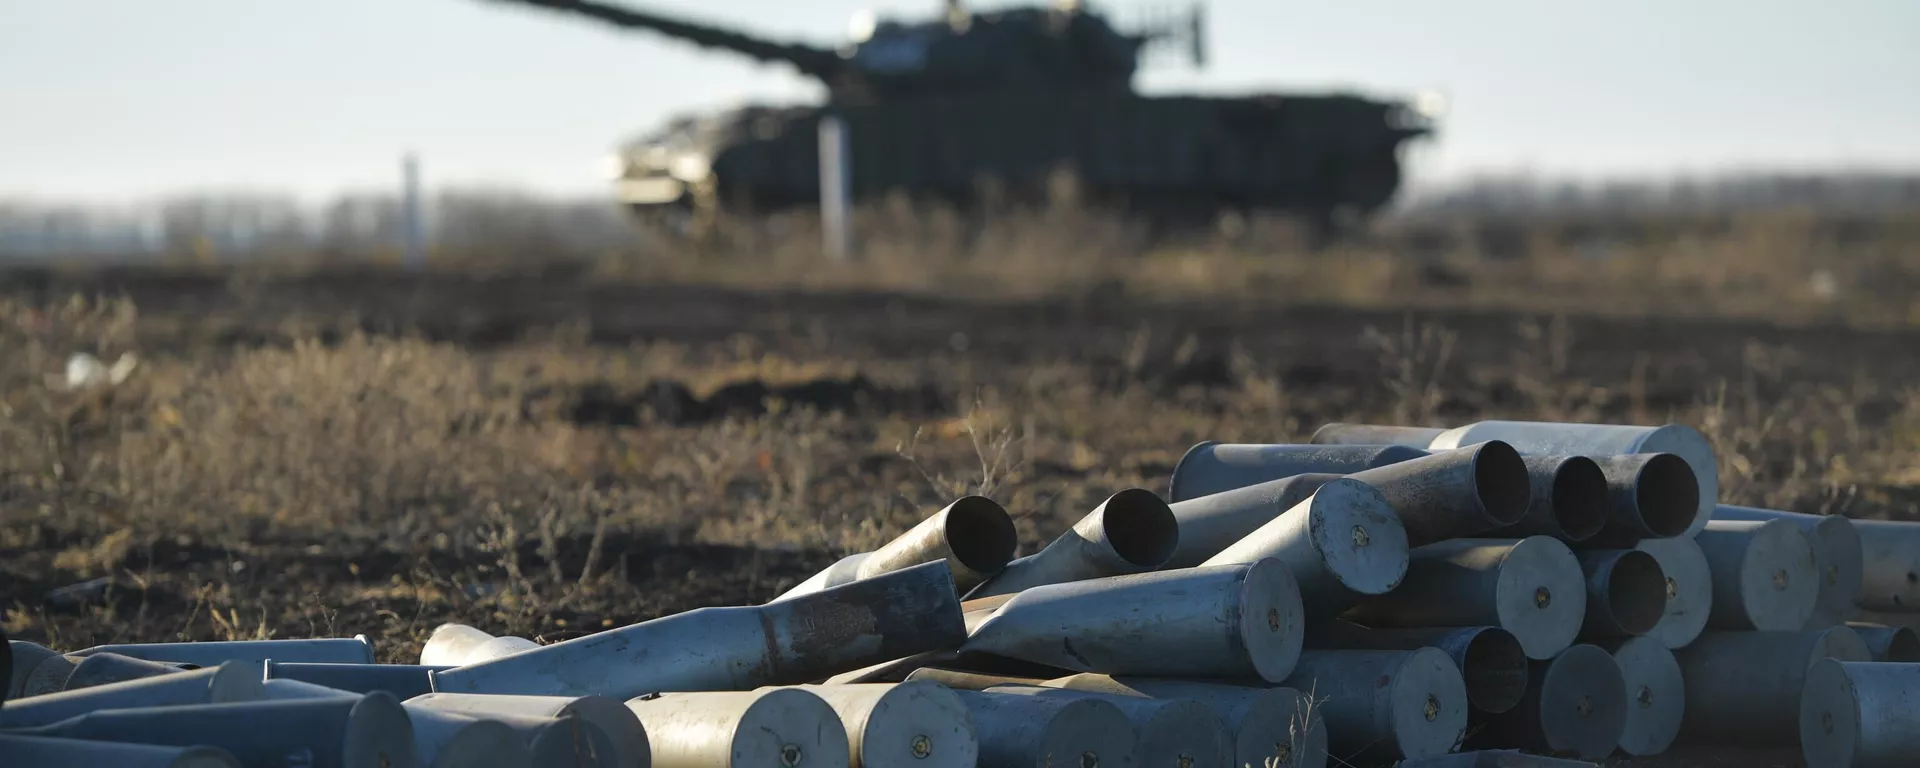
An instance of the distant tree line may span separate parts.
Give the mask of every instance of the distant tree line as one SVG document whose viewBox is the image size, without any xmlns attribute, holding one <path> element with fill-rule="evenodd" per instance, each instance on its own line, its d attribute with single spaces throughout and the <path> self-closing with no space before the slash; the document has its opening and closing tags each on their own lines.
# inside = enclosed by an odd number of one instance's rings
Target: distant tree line
<svg viewBox="0 0 1920 768">
<path fill-rule="evenodd" d="M 363 254 L 399 249 L 404 230 L 397 192 L 350 193 L 316 205 L 285 195 L 249 193 L 179 195 L 140 205 L 75 204 L 0 199 L 0 259 L 122 260 L 193 258 L 219 261 L 289 255 Z M 1567 218 L 1605 218 L 1733 213 L 1792 208 L 1845 216 L 1920 212 L 1920 174 L 1832 173 L 1828 174 L 1754 174 L 1616 182 L 1574 182 L 1524 177 L 1484 178 L 1408 193 L 1398 205 L 1398 215 L 1413 220 Z M 434 249 L 447 252 L 516 254 L 555 252 L 583 253 L 643 244 L 619 206 L 608 198 L 562 199 L 503 189 L 446 189 L 429 196 L 424 211 L 428 239 Z"/>
</svg>

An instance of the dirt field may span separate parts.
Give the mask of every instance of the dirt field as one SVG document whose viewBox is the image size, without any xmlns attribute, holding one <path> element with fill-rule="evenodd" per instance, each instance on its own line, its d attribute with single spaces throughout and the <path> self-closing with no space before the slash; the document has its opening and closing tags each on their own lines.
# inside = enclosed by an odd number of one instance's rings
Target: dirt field
<svg viewBox="0 0 1920 768">
<path fill-rule="evenodd" d="M 825 289 L 802 292 L 595 281 L 567 273 L 477 278 L 335 270 L 288 279 L 183 272 L 9 273 L 0 283 L 0 599 L 10 636 L 69 648 L 118 641 L 368 634 L 384 661 L 409 661 L 433 626 L 449 619 L 550 641 L 701 606 L 762 601 L 845 553 L 870 548 L 961 493 L 985 493 L 1016 514 L 1028 552 L 1113 491 L 1138 486 L 1161 492 L 1174 461 L 1197 440 L 1289 441 L 1331 420 L 1447 425 L 1485 418 L 1692 423 L 1719 445 L 1724 502 L 1912 519 L 1920 492 L 1920 331 L 1660 315 L 1616 319 L 1497 311 L 1360 309 L 1236 301 L 1156 301 L 1116 287 L 1013 302 Z M 66 392 L 55 382 L 73 352 L 139 356 L 134 373 L 118 386 Z M 1797 766 L 1795 753 L 1697 749 L 1640 766 Z"/>
</svg>

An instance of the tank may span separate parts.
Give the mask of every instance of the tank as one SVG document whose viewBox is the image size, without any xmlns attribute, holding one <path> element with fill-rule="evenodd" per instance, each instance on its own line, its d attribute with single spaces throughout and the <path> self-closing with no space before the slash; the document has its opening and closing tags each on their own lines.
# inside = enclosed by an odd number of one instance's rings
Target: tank
<svg viewBox="0 0 1920 768">
<path fill-rule="evenodd" d="M 1185 47 L 1197 66 L 1205 61 L 1200 9 L 1127 31 L 1077 0 L 975 12 L 949 0 L 945 15 L 919 20 L 856 18 L 849 41 L 838 47 L 776 41 L 722 26 L 595 0 L 499 0 L 654 33 L 763 62 L 787 65 L 826 86 L 826 104 L 791 106 L 758 105 L 681 117 L 621 147 L 610 163 L 619 199 L 647 221 L 672 225 L 680 234 L 696 234 L 723 213 L 756 215 L 820 204 L 819 123 L 831 115 L 845 130 L 851 197 L 855 202 L 899 195 L 968 209 L 991 201 L 1032 202 L 1067 199 L 1173 226 L 1208 225 L 1224 214 L 1288 213 L 1326 227 L 1356 222 L 1389 203 L 1401 182 L 1400 146 L 1435 129 L 1429 100 L 1384 100 L 1353 93 L 1257 93 L 1231 96 L 1145 95 L 1134 90 L 1134 77 L 1151 51 Z"/>
</svg>

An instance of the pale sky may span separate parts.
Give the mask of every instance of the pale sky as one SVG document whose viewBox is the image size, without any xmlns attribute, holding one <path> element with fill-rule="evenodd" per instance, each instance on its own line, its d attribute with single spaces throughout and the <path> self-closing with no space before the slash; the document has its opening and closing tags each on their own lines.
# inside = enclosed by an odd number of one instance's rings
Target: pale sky
<svg viewBox="0 0 1920 768">
<path fill-rule="evenodd" d="M 819 93 L 809 82 L 776 65 L 758 65 L 640 32 L 624 32 L 547 12 L 478 0 L 0 0 L 0 195 L 123 201 L 180 191 L 269 190 L 312 196 L 394 183 L 401 153 L 418 150 L 431 184 L 497 184 L 565 194 L 598 193 L 600 161 L 615 144 L 674 113 L 753 100 L 805 101 Z M 1452 100 L 1440 137 L 1415 155 L 1413 174 L 1418 183 L 1524 170 L 1551 176 L 1610 177 L 1750 169 L 1920 169 L 1920 0 L 1319 0 L 1212 0 L 1208 3 L 1210 63 L 1200 71 L 1172 58 L 1138 80 L 1147 92 L 1352 88 L 1387 96 L 1437 88 Z M 938 0 L 650 0 L 650 7 L 742 24 L 786 39 L 837 44 L 857 9 L 912 17 L 937 11 Z M 1170 3 L 1102 3 L 1111 11 Z"/>
</svg>

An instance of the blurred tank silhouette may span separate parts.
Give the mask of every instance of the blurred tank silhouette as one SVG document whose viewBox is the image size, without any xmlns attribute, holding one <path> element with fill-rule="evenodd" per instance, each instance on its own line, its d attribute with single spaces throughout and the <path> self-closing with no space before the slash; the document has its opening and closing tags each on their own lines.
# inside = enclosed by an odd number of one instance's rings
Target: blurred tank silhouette
<svg viewBox="0 0 1920 768">
<path fill-rule="evenodd" d="M 773 41 L 728 28 L 590 0 L 493 0 L 550 9 L 792 67 L 827 86 L 828 104 L 815 106 L 755 106 L 680 118 L 624 147 L 610 163 L 622 201 L 644 217 L 684 232 L 701 230 L 720 212 L 752 215 L 819 204 L 818 126 L 824 115 L 840 118 L 849 138 L 852 199 L 859 201 L 897 193 L 967 208 L 990 202 L 1072 201 L 1119 209 L 1171 227 L 1209 226 L 1221 215 L 1281 210 L 1327 226 L 1357 222 L 1389 202 L 1400 182 L 1399 146 L 1432 130 L 1433 114 L 1420 103 L 1376 100 L 1350 94 L 1141 95 L 1132 80 L 1149 51 L 1184 47 L 1197 66 L 1205 58 L 1200 8 L 1125 32 L 1079 2 L 972 12 L 949 0 L 944 18 L 907 22 L 856 16 L 850 41 L 839 49 Z"/>
</svg>

